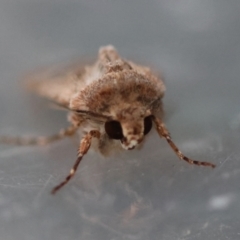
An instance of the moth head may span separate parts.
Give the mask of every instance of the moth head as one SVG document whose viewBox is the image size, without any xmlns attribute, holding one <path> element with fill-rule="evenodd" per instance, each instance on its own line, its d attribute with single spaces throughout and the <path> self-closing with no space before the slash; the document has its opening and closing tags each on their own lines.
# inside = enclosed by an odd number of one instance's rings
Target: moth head
<svg viewBox="0 0 240 240">
<path fill-rule="evenodd" d="M 110 139 L 120 140 L 121 144 L 124 149 L 129 150 L 133 149 L 143 141 L 145 135 L 147 135 L 150 131 L 152 127 L 152 115 L 142 115 L 142 114 L 136 118 L 136 114 L 131 113 L 133 114 L 124 114 L 124 116 L 125 117 L 121 116 L 116 120 L 110 120 L 105 122 L 105 131 L 107 135 L 108 135 Z"/>
</svg>

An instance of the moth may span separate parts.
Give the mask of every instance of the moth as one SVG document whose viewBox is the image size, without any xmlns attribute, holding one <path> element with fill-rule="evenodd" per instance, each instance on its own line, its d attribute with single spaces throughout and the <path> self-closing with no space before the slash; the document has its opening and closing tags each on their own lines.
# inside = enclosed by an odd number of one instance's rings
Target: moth
<svg viewBox="0 0 240 240">
<path fill-rule="evenodd" d="M 136 64 L 131 61 L 121 58 L 116 50 L 112 45 L 99 48 L 98 58 L 94 64 L 83 67 L 77 66 L 69 70 L 64 69 L 59 73 L 53 70 L 36 77 L 28 84 L 30 88 L 40 95 L 49 99 L 68 111 L 68 120 L 70 124 L 67 128 L 52 136 L 28 138 L 20 137 L 1 137 L 0 142 L 4 143 L 24 145 L 44 145 L 73 135 L 80 131 L 82 132 L 83 136 L 78 147 L 77 158 L 68 176 L 60 184 L 53 188 L 52 193 L 56 193 L 59 189 L 66 185 L 75 174 L 78 167 L 84 155 L 86 155 L 94 139 L 97 144 L 98 149 L 103 155 L 107 155 L 116 145 L 121 147 L 126 150 L 131 150 L 142 144 L 144 137 L 150 132 L 153 124 L 160 137 L 164 138 L 179 158 L 191 164 L 214 167 L 216 166 L 212 163 L 193 160 L 185 156 L 178 148 L 172 140 L 168 131 L 162 120 L 163 116 L 163 105 L 162 101 L 165 90 L 165 86 L 162 80 L 151 71 L 150 68 Z"/>
</svg>

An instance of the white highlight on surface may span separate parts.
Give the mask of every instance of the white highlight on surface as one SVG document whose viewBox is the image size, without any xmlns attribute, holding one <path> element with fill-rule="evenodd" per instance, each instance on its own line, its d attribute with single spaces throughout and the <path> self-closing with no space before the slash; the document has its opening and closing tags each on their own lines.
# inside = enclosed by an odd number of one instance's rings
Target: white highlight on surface
<svg viewBox="0 0 240 240">
<path fill-rule="evenodd" d="M 231 129 L 235 130 L 239 128 L 240 128 L 240 113 L 238 114 L 234 117 L 233 118 L 230 122 L 229 124 L 231 128 Z"/>
<path fill-rule="evenodd" d="M 209 202 L 209 206 L 211 210 L 224 210 L 228 208 L 233 201 L 234 199 L 234 195 L 232 194 L 225 194 L 227 195 L 222 195 L 214 197 L 211 198 Z"/>
</svg>

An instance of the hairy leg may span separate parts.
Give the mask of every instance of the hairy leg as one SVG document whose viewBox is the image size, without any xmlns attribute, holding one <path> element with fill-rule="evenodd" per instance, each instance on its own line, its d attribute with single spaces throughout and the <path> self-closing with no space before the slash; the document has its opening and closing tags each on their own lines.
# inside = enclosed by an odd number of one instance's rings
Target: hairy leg
<svg viewBox="0 0 240 240">
<path fill-rule="evenodd" d="M 73 167 L 72 168 L 69 173 L 69 174 L 65 179 L 65 180 L 58 185 L 52 189 L 51 193 L 54 194 L 61 188 L 68 183 L 70 179 L 74 176 L 77 169 L 83 157 L 88 151 L 91 145 L 91 141 L 93 137 L 100 138 L 100 132 L 93 130 L 92 130 L 83 137 L 80 143 L 80 145 L 78 151 L 78 155 Z"/>
</svg>

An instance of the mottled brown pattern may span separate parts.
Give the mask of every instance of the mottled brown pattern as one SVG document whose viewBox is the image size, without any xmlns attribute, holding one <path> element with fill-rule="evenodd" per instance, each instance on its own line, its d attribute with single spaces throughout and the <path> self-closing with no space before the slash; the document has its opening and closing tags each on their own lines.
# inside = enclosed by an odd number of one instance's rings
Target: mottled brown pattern
<svg viewBox="0 0 240 240">
<path fill-rule="evenodd" d="M 61 139 L 67 136 L 72 136 L 78 129 L 82 129 L 83 137 L 78 149 L 78 156 L 73 167 L 65 180 L 55 187 L 51 192 L 54 193 L 64 186 L 74 175 L 83 157 L 89 149 L 92 142 L 92 138 L 96 139 L 97 147 L 102 154 L 107 155 L 112 151 L 116 151 L 120 147 L 129 150 L 133 149 L 143 143 L 144 137 L 151 129 L 153 120 L 160 136 L 165 138 L 170 146 L 180 159 L 192 164 L 214 167 L 216 165 L 206 162 L 202 162 L 191 159 L 182 154 L 171 138 L 165 126 L 162 121 L 163 113 L 163 107 L 162 100 L 165 90 L 164 82 L 158 77 L 147 67 L 142 66 L 121 58 L 116 50 L 113 46 L 100 47 L 98 58 L 94 64 L 86 66 L 77 63 L 67 70 L 66 68 L 52 68 L 40 74 L 33 74 L 30 78 L 35 81 L 28 81 L 28 88 L 36 92 L 40 95 L 49 98 L 60 106 L 69 111 L 68 120 L 71 124 L 69 128 L 62 130 L 57 134 L 49 137 L 23 138 L 1 137 L 0 142 L 4 143 L 25 144 L 37 144 L 41 145 Z M 109 132 L 109 123 L 115 123 Z"/>
<path fill-rule="evenodd" d="M 129 71 L 115 72 L 106 74 L 102 79 L 95 82 L 89 85 L 82 91 L 71 100 L 70 106 L 75 109 L 80 106 L 89 109 L 93 109 L 97 112 L 100 112 L 104 114 L 109 114 L 113 108 L 117 105 L 117 107 L 120 111 L 125 109 L 124 105 L 127 103 L 132 103 L 132 105 L 140 105 L 144 108 L 151 109 L 151 105 L 154 101 L 163 97 L 163 82 L 157 82 L 157 84 L 153 81 L 146 79 L 141 75 L 131 70 Z M 107 110 L 106 105 L 110 106 Z M 104 109 L 104 112 L 101 111 Z"/>
</svg>

